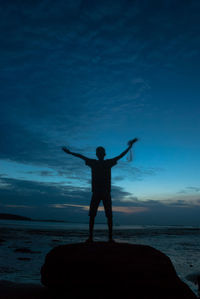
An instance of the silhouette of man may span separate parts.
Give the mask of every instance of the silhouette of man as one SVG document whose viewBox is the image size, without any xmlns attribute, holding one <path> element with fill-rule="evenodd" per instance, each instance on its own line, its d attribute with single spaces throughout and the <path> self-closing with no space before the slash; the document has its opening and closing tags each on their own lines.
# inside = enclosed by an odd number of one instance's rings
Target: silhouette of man
<svg viewBox="0 0 200 299">
<path fill-rule="evenodd" d="M 94 222 L 101 199 L 102 200 L 104 207 L 108 223 L 109 237 L 109 241 L 112 242 L 112 214 L 111 189 L 111 168 L 116 165 L 118 160 L 125 156 L 132 147 L 132 146 L 138 139 L 136 138 L 128 142 L 128 148 L 119 155 L 114 158 L 104 160 L 106 153 L 104 148 L 100 146 L 96 148 L 96 155 L 99 160 L 88 158 L 80 154 L 72 152 L 65 147 L 62 148 L 65 153 L 69 154 L 82 159 L 86 162 L 84 163 L 91 168 L 92 176 L 92 197 L 90 205 L 89 214 L 90 218 L 89 225 L 89 237 L 88 242 L 93 242 L 93 234 Z"/>
</svg>

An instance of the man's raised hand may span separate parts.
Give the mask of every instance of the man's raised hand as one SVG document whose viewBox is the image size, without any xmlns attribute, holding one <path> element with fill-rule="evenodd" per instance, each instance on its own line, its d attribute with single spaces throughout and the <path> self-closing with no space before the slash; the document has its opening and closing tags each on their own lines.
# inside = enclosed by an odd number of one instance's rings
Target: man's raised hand
<svg viewBox="0 0 200 299">
<path fill-rule="evenodd" d="M 136 142 L 138 141 L 138 138 L 135 138 L 133 139 L 128 142 L 129 147 L 130 146 L 131 146 Z"/>
<path fill-rule="evenodd" d="M 65 147 L 62 147 L 62 150 L 68 154 L 72 153 L 70 151 L 70 150 Z"/>
</svg>

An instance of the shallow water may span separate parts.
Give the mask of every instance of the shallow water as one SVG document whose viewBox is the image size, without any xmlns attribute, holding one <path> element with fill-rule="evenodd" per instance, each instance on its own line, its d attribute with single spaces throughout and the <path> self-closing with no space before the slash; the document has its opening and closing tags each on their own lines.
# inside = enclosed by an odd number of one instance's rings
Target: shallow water
<svg viewBox="0 0 200 299">
<path fill-rule="evenodd" d="M 20 283 L 28 282 L 35 283 L 40 283 L 40 269 L 44 261 L 46 254 L 55 246 L 69 243 L 84 242 L 88 236 L 88 224 L 74 224 L 47 222 L 25 221 L 20 221 L 0 220 L 0 280 L 7 280 Z M 196 285 L 186 279 L 186 276 L 191 273 L 200 271 L 200 228 L 196 227 L 144 226 L 116 226 L 114 229 L 114 239 L 119 242 L 128 242 L 134 244 L 142 244 L 151 246 L 161 251 L 169 256 L 180 278 L 189 285 L 189 286 L 196 294 L 197 290 Z M 107 227 L 104 225 L 95 225 L 95 241 L 103 241 L 107 240 Z"/>
</svg>

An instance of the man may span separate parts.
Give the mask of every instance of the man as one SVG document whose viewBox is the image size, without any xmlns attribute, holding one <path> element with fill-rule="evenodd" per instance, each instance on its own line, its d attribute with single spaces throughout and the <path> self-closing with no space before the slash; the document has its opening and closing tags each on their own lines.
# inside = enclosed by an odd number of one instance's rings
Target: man
<svg viewBox="0 0 200 299">
<path fill-rule="evenodd" d="M 70 154 L 76 157 L 80 158 L 84 160 L 86 165 L 90 167 L 92 172 L 92 196 L 89 213 L 90 218 L 89 227 L 89 237 L 88 242 L 93 242 L 93 230 L 95 217 L 97 213 L 98 207 L 101 200 L 102 200 L 104 207 L 106 216 L 108 221 L 109 237 L 109 241 L 112 242 L 112 214 L 111 189 L 111 168 L 116 165 L 118 160 L 125 156 L 132 147 L 133 144 L 139 140 L 136 138 L 128 142 L 128 148 L 119 155 L 112 159 L 104 160 L 106 153 L 104 148 L 100 146 L 96 148 L 96 155 L 98 160 L 94 159 L 90 159 L 80 154 L 72 152 L 65 147 L 62 148 L 65 153 Z"/>
</svg>

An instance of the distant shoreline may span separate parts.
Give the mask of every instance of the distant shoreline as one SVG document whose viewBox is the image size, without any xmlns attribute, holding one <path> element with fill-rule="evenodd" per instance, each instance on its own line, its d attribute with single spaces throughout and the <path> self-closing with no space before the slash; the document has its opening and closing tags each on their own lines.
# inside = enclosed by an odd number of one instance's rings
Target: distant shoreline
<svg viewBox="0 0 200 299">
<path fill-rule="evenodd" d="M 0 213 L 0 220 L 15 220 L 32 221 L 49 222 L 60 222 L 65 223 L 67 222 L 63 220 L 59 220 L 45 219 L 32 219 L 32 218 L 19 215 L 6 213 Z"/>
<path fill-rule="evenodd" d="M 88 224 L 87 222 L 83 222 L 69 221 L 71 222 L 64 220 L 47 219 L 35 219 L 28 217 L 23 216 L 15 214 L 5 213 L 0 213 L 0 220 L 14 220 L 25 221 L 42 222 L 48 222 L 59 223 L 76 224 Z M 98 222 L 96 223 L 99 224 L 106 224 L 103 222 L 104 223 Z"/>
<path fill-rule="evenodd" d="M 68 221 L 64 220 L 48 219 L 36 219 L 19 215 L 15 214 L 5 213 L 0 213 L 0 220 L 6 220 L 21 221 L 25 221 L 30 222 L 28 221 L 37 222 L 49 222 L 54 223 L 73 224 L 79 224 L 88 225 L 88 222 Z M 166 224 L 124 224 L 114 223 L 115 228 L 130 227 L 143 227 L 141 228 L 150 227 L 160 227 L 167 228 L 165 227 L 172 228 L 181 228 L 196 229 L 200 230 L 200 226 L 199 224 L 195 225 L 173 224 L 168 225 Z M 96 222 L 97 225 L 106 225 L 106 223 L 104 222 Z"/>
<path fill-rule="evenodd" d="M 40 284 L 26 283 L 17 283 L 10 281 L 4 280 L 0 280 L 0 288 L 1 298 L 27 298 L 31 299 L 40 298 L 51 298 L 50 293 L 49 295 L 49 290 Z"/>
<path fill-rule="evenodd" d="M 29 221 L 34 219 L 31 219 L 31 218 L 18 215 L 14 214 L 4 213 L 0 213 L 0 219 L 3 220 L 25 220 Z"/>
</svg>

